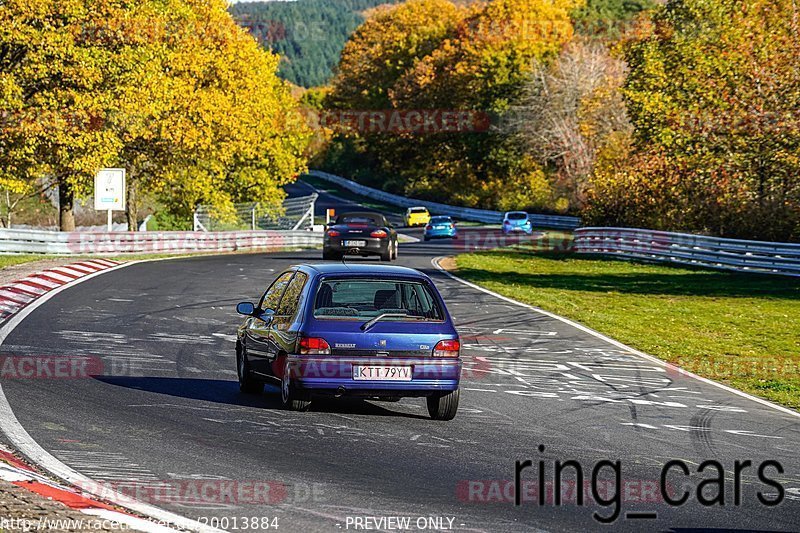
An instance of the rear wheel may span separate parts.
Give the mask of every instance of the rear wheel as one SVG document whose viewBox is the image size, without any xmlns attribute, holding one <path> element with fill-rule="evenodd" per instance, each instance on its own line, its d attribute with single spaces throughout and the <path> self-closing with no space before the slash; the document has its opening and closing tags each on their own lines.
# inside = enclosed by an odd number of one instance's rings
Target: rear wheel
<svg viewBox="0 0 800 533">
<path fill-rule="evenodd" d="M 393 255 L 392 260 L 397 260 L 399 256 L 399 242 L 395 240 L 393 247 Z"/>
<path fill-rule="evenodd" d="M 307 394 L 304 394 L 296 390 L 292 383 L 291 377 L 290 366 L 288 358 L 284 366 L 284 373 L 282 378 L 281 391 L 281 397 L 284 408 L 294 411 L 306 411 L 309 407 L 311 403 L 310 399 Z"/>
<path fill-rule="evenodd" d="M 244 393 L 253 394 L 259 394 L 263 392 L 263 382 L 255 379 L 251 374 L 249 363 L 247 359 L 246 352 L 241 345 L 237 343 L 237 348 L 236 352 L 237 356 L 237 373 L 239 381 L 240 391 Z"/>
<path fill-rule="evenodd" d="M 459 389 L 452 391 L 435 393 L 427 398 L 427 405 L 429 414 L 433 420 L 452 420 L 456 415 L 458 409 L 460 393 Z"/>
<path fill-rule="evenodd" d="M 323 260 L 335 260 L 342 259 L 340 255 L 336 253 L 331 251 L 323 250 L 323 254 L 322 256 Z"/>
<path fill-rule="evenodd" d="M 392 257 L 392 244 L 393 243 L 389 242 L 386 247 L 386 251 L 381 253 L 380 256 L 380 260 L 384 262 L 387 262 L 391 261 Z"/>
</svg>

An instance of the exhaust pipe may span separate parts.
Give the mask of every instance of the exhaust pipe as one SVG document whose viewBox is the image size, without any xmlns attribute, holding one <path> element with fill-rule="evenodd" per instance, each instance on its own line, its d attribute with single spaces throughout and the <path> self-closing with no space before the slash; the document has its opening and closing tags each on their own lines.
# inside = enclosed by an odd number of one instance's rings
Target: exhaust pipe
<svg viewBox="0 0 800 533">
<path fill-rule="evenodd" d="M 341 396 L 345 395 L 346 391 L 345 387 L 341 386 L 339 386 L 335 395 L 336 398 L 340 398 Z"/>
</svg>

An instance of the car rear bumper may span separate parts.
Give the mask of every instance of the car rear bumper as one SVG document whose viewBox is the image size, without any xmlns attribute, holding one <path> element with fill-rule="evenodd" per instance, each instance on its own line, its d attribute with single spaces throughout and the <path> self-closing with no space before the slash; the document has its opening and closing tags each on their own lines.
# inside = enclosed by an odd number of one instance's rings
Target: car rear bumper
<svg viewBox="0 0 800 533">
<path fill-rule="evenodd" d="M 345 246 L 343 243 L 344 240 L 360 241 L 365 241 L 367 246 L 358 247 L 358 255 L 378 255 L 386 252 L 390 242 L 389 238 L 384 239 L 360 237 L 347 237 L 346 239 L 334 238 L 324 241 L 323 245 L 323 249 L 327 251 L 344 254 L 349 252 L 355 248 L 352 246 Z"/>
<path fill-rule="evenodd" d="M 504 226 L 503 229 L 504 233 L 525 233 L 530 235 L 533 231 L 532 227 L 518 226 Z"/>
<path fill-rule="evenodd" d="M 378 396 L 382 395 L 403 396 L 424 396 L 437 391 L 450 391 L 458 389 L 462 364 L 460 359 L 451 358 L 433 359 L 409 358 L 305 356 L 296 355 L 288 358 L 292 384 L 298 389 L 321 394 L 341 394 L 361 396 Z M 357 380 L 353 378 L 353 365 L 388 366 L 411 366 L 411 381 Z"/>
<path fill-rule="evenodd" d="M 424 237 L 431 238 L 454 238 L 457 234 L 457 230 L 430 230 L 424 232 Z"/>
</svg>

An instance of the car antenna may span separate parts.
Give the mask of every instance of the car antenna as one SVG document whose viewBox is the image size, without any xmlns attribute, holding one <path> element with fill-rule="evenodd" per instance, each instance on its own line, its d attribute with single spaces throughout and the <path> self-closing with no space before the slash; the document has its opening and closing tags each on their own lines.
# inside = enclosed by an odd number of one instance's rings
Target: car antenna
<svg viewBox="0 0 800 533">
<path fill-rule="evenodd" d="M 342 254 L 342 261 L 343 265 L 349 269 L 349 264 L 348 266 L 345 260 L 346 254 Z M 348 254 L 349 253 L 354 255 L 358 253 L 358 249 L 357 248 L 353 248 L 353 249 L 348 250 Z"/>
</svg>

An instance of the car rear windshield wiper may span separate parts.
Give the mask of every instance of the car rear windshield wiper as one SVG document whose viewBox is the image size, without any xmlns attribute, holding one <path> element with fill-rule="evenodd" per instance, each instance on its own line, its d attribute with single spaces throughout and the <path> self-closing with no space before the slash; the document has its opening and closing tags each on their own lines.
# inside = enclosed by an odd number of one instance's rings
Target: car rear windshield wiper
<svg viewBox="0 0 800 533">
<path fill-rule="evenodd" d="M 378 322 L 384 319 L 391 318 L 398 318 L 413 319 L 417 320 L 426 318 L 407 314 L 403 313 L 383 313 L 371 319 L 363 324 L 360 328 L 363 332 L 369 329 Z"/>
</svg>

